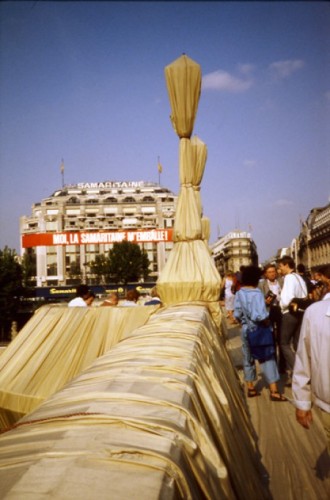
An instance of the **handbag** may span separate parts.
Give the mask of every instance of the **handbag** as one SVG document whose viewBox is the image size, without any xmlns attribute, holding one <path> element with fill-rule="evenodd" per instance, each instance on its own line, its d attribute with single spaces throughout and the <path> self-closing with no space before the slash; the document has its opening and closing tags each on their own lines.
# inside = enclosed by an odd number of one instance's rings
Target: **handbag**
<svg viewBox="0 0 330 500">
<path fill-rule="evenodd" d="M 275 349 L 272 329 L 268 326 L 257 325 L 256 329 L 247 332 L 247 337 L 250 350 L 252 357 L 257 360 L 262 362 L 270 359 L 274 357 L 275 353 Z"/>
<path fill-rule="evenodd" d="M 288 307 L 290 313 L 299 318 L 302 317 L 305 311 L 314 301 L 311 299 L 307 297 L 303 298 L 293 298 L 290 303 Z"/>
</svg>

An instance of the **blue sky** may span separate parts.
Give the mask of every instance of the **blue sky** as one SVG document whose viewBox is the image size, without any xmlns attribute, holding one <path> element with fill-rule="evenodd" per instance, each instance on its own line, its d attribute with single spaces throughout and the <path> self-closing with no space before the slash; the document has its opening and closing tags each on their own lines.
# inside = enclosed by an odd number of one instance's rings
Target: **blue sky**
<svg viewBox="0 0 330 500">
<path fill-rule="evenodd" d="M 328 204 L 330 192 L 330 4 L 325 2 L 0 2 L 0 249 L 6 245 L 19 251 L 19 216 L 31 214 L 31 205 L 52 194 L 61 184 L 60 163 L 64 157 L 66 183 L 91 182 L 110 180 L 146 180 L 158 182 L 157 162 L 159 156 L 163 169 L 161 184 L 179 193 L 178 158 L 178 139 L 170 123 L 170 109 L 163 68 L 184 53 L 201 65 L 203 85 L 194 131 L 208 146 L 208 156 L 201 192 L 204 212 L 211 220 L 211 243 L 233 229 L 248 230 L 251 226 L 261 262 L 275 254 L 278 248 L 289 245 L 300 230 L 299 219 L 306 219 L 311 209 Z"/>
</svg>

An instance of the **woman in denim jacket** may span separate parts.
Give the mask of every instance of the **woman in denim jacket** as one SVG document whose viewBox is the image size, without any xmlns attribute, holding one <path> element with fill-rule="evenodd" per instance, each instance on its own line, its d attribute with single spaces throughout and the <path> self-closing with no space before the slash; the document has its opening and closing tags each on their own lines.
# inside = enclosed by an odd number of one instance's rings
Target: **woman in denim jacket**
<svg viewBox="0 0 330 500">
<path fill-rule="evenodd" d="M 255 266 L 247 266 L 243 269 L 242 276 L 242 288 L 235 294 L 234 316 L 242 325 L 242 344 L 243 362 L 244 378 L 246 382 L 248 397 L 254 397 L 260 395 L 253 384 L 257 377 L 255 361 L 251 354 L 248 342 L 248 332 L 255 330 L 258 324 L 266 324 L 269 322 L 267 309 L 265 304 L 264 295 L 258 287 L 261 272 L 259 268 Z M 260 367 L 269 387 L 270 393 L 270 400 L 276 402 L 288 401 L 284 396 L 279 393 L 277 383 L 280 378 L 275 358 L 275 354 L 271 358 L 259 363 Z"/>
</svg>

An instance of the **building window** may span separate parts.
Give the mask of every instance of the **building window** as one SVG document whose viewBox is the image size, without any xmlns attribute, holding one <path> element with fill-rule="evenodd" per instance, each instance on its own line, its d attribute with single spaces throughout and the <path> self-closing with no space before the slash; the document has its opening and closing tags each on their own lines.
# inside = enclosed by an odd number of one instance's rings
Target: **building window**
<svg viewBox="0 0 330 500">
<path fill-rule="evenodd" d="M 123 200 L 124 203 L 136 203 L 136 200 L 132 197 L 125 197 Z"/>
<path fill-rule="evenodd" d="M 47 266 L 47 276 L 53 276 L 57 275 L 57 262 L 56 264 L 55 262 L 48 265 Z"/>
<path fill-rule="evenodd" d="M 67 204 L 78 204 L 80 200 L 78 200 L 80 199 L 76 197 L 72 197 L 67 200 Z"/>
</svg>

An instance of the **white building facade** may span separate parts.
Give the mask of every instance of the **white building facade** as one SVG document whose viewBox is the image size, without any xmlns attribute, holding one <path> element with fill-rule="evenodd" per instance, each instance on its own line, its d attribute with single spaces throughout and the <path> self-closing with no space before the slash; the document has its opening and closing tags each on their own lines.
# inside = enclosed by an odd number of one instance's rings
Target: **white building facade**
<svg viewBox="0 0 330 500">
<path fill-rule="evenodd" d="M 258 265 L 258 258 L 257 249 L 250 233 L 243 231 L 235 230 L 220 238 L 214 243 L 211 246 L 212 254 L 217 268 L 221 277 L 225 275 L 227 271 L 238 272 L 241 266 L 254 265 Z"/>
<path fill-rule="evenodd" d="M 75 185 L 67 185 L 56 191 L 49 197 L 32 206 L 32 215 L 20 217 L 21 255 L 30 250 L 36 253 L 36 286 L 70 285 L 70 271 L 74 267 L 78 270 L 83 281 L 87 282 L 91 278 L 89 264 L 100 254 L 107 254 L 115 242 L 126 240 L 138 243 L 142 250 L 147 253 L 150 263 L 150 279 L 156 280 L 166 261 L 169 253 L 173 246 L 172 233 L 177 200 L 177 196 L 166 188 L 154 183 L 142 181 L 108 181 L 92 183 L 79 183 Z"/>
<path fill-rule="evenodd" d="M 308 270 L 317 270 L 319 267 L 330 264 L 330 202 L 326 206 L 312 209 L 305 222 L 302 223 L 301 231 L 295 243 L 296 245 L 296 252 L 293 248 L 293 256 L 295 257 L 296 263 L 303 263 Z"/>
</svg>

